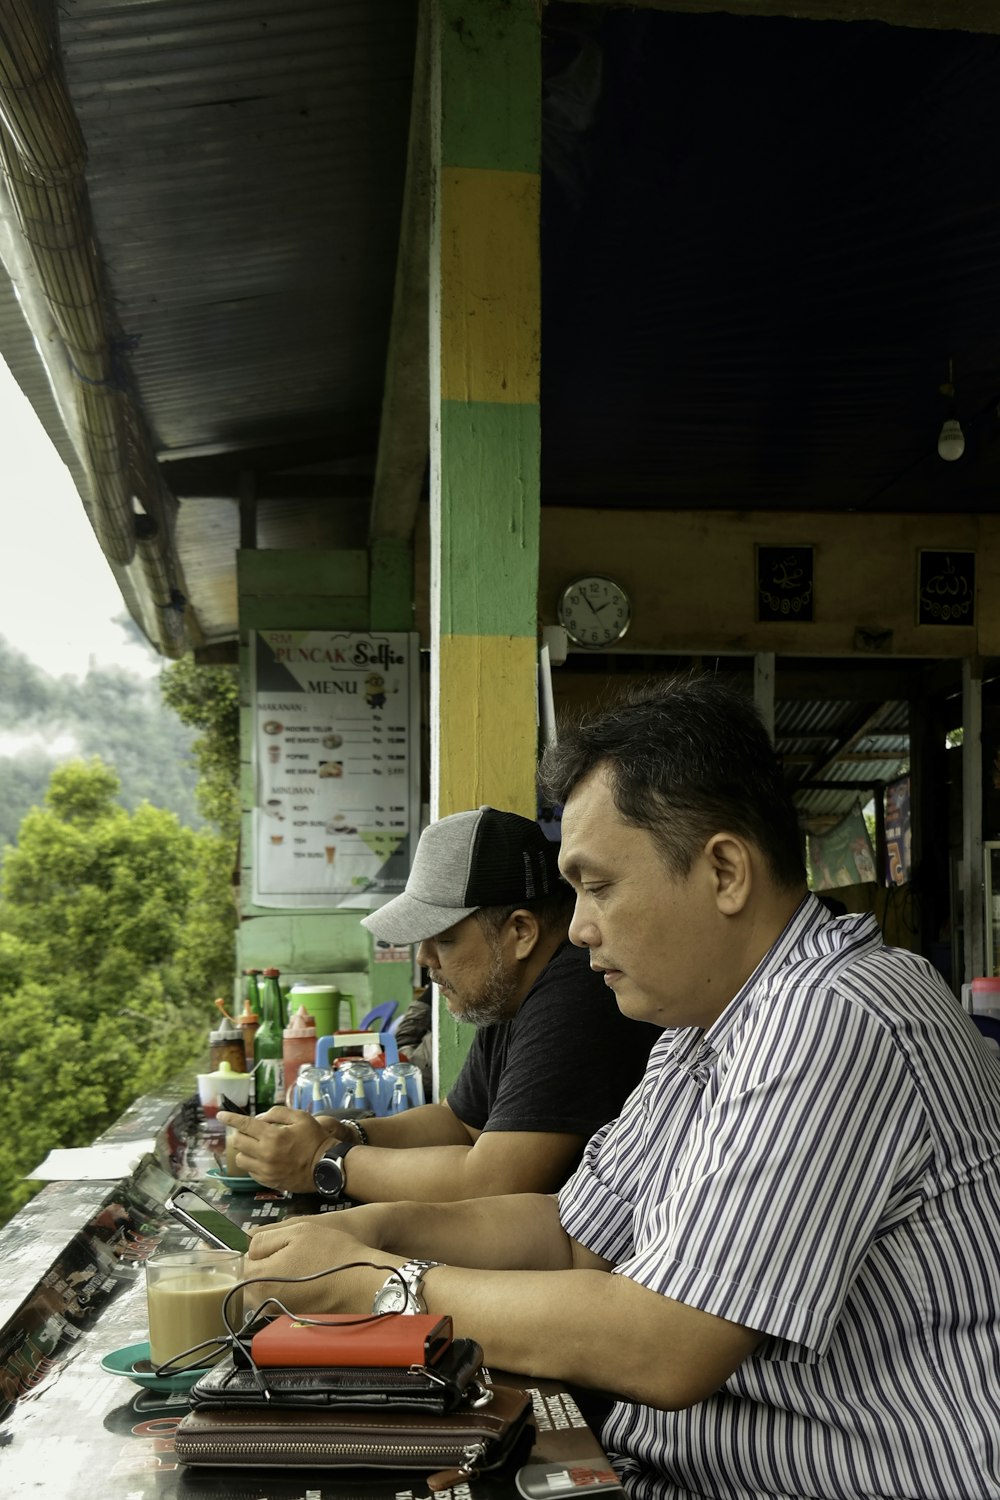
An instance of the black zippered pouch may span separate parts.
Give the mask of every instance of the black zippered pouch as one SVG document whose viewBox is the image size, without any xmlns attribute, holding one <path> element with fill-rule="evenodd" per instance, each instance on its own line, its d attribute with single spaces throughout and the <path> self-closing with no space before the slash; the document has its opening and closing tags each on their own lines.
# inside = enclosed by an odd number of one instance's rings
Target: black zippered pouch
<svg viewBox="0 0 1000 1500">
<path fill-rule="evenodd" d="M 423 1474 L 430 1490 L 446 1489 L 503 1466 L 508 1459 L 527 1453 L 533 1434 L 531 1396 L 513 1387 L 493 1386 L 489 1403 L 479 1408 L 467 1404 L 447 1414 L 400 1411 L 295 1410 L 267 1405 L 252 1408 L 195 1409 L 182 1419 L 174 1434 L 174 1454 L 181 1465 L 239 1469 L 390 1470 Z"/>
<path fill-rule="evenodd" d="M 391 1407 L 397 1410 L 445 1414 L 464 1402 L 489 1402 L 489 1389 L 476 1381 L 484 1358 L 481 1346 L 472 1339 L 455 1339 L 433 1365 L 388 1366 L 248 1367 L 242 1359 L 236 1364 L 231 1353 L 197 1380 L 189 1393 L 191 1409 L 326 1408 L 358 1409 Z"/>
</svg>

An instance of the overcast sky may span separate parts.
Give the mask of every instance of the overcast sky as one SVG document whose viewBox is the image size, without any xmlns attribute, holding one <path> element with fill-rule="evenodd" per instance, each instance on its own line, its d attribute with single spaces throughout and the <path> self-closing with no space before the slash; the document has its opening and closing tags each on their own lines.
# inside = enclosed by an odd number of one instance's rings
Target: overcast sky
<svg viewBox="0 0 1000 1500">
<path fill-rule="evenodd" d="M 125 607 L 110 569 L 101 551 L 70 475 L 4 363 L 0 358 L 0 533 L 4 566 L 0 572 L 0 635 L 50 674 L 85 676 L 91 658 L 99 665 L 116 664 L 145 677 L 157 673 L 163 661 L 150 649 L 135 643 L 114 620 Z"/>
</svg>

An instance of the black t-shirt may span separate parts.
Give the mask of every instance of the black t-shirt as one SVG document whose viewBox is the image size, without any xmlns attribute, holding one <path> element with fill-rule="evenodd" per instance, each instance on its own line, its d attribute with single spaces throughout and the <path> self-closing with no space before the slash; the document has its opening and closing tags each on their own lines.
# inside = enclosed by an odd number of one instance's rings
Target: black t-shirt
<svg viewBox="0 0 1000 1500">
<path fill-rule="evenodd" d="M 589 1136 L 620 1112 L 623 1102 L 642 1077 L 651 1047 L 661 1033 L 660 1028 L 623 1016 L 613 993 L 590 968 L 588 951 L 566 943 L 560 946 L 511 1020 L 478 1029 L 457 1080 L 447 1096 L 450 1109 L 467 1125 L 478 1130 L 552 1132 Z"/>
</svg>

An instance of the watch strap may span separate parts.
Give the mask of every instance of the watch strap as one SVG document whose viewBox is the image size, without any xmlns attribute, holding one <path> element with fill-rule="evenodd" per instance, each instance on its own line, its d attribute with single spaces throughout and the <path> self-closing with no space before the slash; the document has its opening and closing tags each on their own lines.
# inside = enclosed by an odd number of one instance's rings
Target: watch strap
<svg viewBox="0 0 1000 1500">
<path fill-rule="evenodd" d="M 351 1141 L 346 1142 L 337 1140 L 324 1150 L 323 1155 L 317 1163 L 313 1170 L 314 1185 L 321 1196 L 330 1199 L 339 1197 L 343 1194 L 345 1186 L 345 1170 L 343 1164 L 344 1158 L 357 1142 Z M 334 1190 L 324 1187 L 321 1182 L 321 1165 L 323 1161 L 335 1162 L 340 1169 L 341 1179 L 339 1186 Z"/>
</svg>

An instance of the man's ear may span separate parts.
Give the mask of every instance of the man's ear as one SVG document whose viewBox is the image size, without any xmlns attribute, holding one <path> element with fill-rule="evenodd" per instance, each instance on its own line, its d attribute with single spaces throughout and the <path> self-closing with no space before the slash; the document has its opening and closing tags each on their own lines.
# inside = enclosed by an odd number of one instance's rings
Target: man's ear
<svg viewBox="0 0 1000 1500">
<path fill-rule="evenodd" d="M 722 832 L 711 837 L 705 849 L 715 884 L 716 902 L 718 910 L 724 915 L 736 915 L 744 909 L 750 896 L 753 879 L 753 862 L 749 848 L 745 841 L 737 836 Z"/>
<path fill-rule="evenodd" d="M 507 926 L 513 940 L 513 952 L 516 959 L 523 960 L 528 958 L 536 947 L 540 937 L 540 927 L 537 917 L 530 910 L 519 908 L 510 915 Z"/>
</svg>

